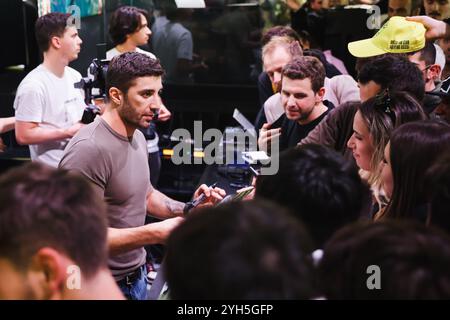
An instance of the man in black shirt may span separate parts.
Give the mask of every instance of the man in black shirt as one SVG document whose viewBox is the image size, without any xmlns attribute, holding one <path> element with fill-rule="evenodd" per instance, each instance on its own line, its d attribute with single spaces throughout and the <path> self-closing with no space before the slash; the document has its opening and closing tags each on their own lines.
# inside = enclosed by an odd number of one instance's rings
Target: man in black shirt
<svg viewBox="0 0 450 320">
<path fill-rule="evenodd" d="M 261 130 L 258 142 L 260 149 L 267 150 L 268 143 L 272 142 L 276 138 L 280 138 L 280 151 L 296 145 L 302 139 L 324 118 L 332 107 L 331 105 L 323 101 L 325 90 L 324 86 L 325 72 L 323 65 L 316 57 L 296 57 L 282 69 L 281 100 L 285 114 L 272 124 L 266 123 Z M 270 129 L 270 127 L 276 127 L 276 129 Z M 281 123 L 281 128 L 277 127 Z"/>
</svg>

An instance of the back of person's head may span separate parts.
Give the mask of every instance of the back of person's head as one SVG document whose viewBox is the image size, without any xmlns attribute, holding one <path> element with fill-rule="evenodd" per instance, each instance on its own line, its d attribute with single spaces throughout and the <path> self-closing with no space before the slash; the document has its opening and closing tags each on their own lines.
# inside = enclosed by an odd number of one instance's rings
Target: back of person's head
<svg viewBox="0 0 450 320">
<path fill-rule="evenodd" d="M 380 172 L 380 165 L 384 156 L 384 149 L 388 142 L 391 134 L 394 129 L 405 123 L 422 120 L 426 119 L 426 115 L 421 106 L 412 95 L 406 92 L 394 92 L 386 90 L 376 96 L 362 103 L 358 109 L 368 129 L 370 135 L 373 148 L 373 154 L 370 163 L 371 171 L 370 169 L 371 176 L 368 182 L 373 183 L 379 178 Z"/>
<path fill-rule="evenodd" d="M 179 8 L 174 0 L 166 0 L 158 2 L 160 3 L 160 8 L 162 13 L 168 20 L 172 21 L 177 19 L 180 15 L 180 12 L 184 9 Z"/>
<path fill-rule="evenodd" d="M 328 62 L 325 55 L 321 50 L 317 49 L 306 49 L 308 50 L 304 50 L 304 56 L 310 56 L 315 57 L 320 60 L 320 61 L 323 65 L 325 69 L 325 73 L 328 78 L 331 78 L 337 75 L 341 75 L 342 73 L 332 64 Z"/>
<path fill-rule="evenodd" d="M 263 46 L 262 51 L 262 56 L 263 62 L 265 56 L 274 52 L 277 48 L 282 48 L 293 57 L 303 56 L 303 52 L 300 45 L 297 41 L 292 38 L 288 36 L 272 36 L 270 40 Z"/>
<path fill-rule="evenodd" d="M 304 145 L 286 151 L 280 155 L 280 166 L 277 174 L 268 176 L 261 176 L 257 178 L 255 196 L 273 201 L 290 209 L 298 219 L 304 222 L 311 233 L 317 247 L 322 247 L 324 242 L 338 229 L 345 225 L 358 219 L 361 215 L 366 214 L 365 210 L 370 202 L 369 187 L 362 181 L 355 166 L 335 151 L 319 145 Z"/>
<path fill-rule="evenodd" d="M 106 240 L 107 232 L 106 209 L 103 201 L 95 192 L 89 182 L 79 175 L 63 170 L 58 170 L 35 163 L 31 163 L 11 170 L 0 177 L 0 260 L 5 259 L 11 263 L 17 271 L 26 275 L 32 267 L 36 276 L 41 270 L 37 270 L 37 261 L 42 251 L 51 249 L 70 260 L 80 269 L 84 280 L 91 279 L 101 269 L 107 269 L 107 244 Z M 62 274 L 66 275 L 69 270 L 64 270 Z M 31 283 L 22 283 L 24 287 Z M 49 271 L 48 277 L 52 276 Z"/>
<path fill-rule="evenodd" d="M 287 64 L 283 67 L 282 72 L 282 78 L 286 77 L 293 80 L 298 80 L 309 79 L 311 83 L 312 90 L 316 93 L 324 86 L 325 76 L 325 70 L 323 65 L 320 60 L 314 57 L 308 56 L 302 56 L 293 59 Z"/>
<path fill-rule="evenodd" d="M 141 15 L 147 18 L 148 14 L 146 10 L 138 8 L 131 6 L 122 6 L 114 11 L 110 18 L 109 29 L 109 34 L 114 45 L 115 46 L 124 43 L 127 39 L 127 35 L 132 34 L 137 31 L 141 28 Z"/>
<path fill-rule="evenodd" d="M 429 192 L 437 186 L 425 185 L 426 180 L 425 177 L 427 171 L 442 154 L 446 150 L 450 150 L 450 126 L 443 122 L 429 120 L 410 123 L 401 126 L 392 133 L 390 141 L 390 162 L 392 170 L 393 184 L 393 189 L 391 199 L 385 211 L 384 217 L 395 218 L 416 218 L 413 213 L 418 207 L 426 204 Z"/>
<path fill-rule="evenodd" d="M 158 59 L 154 59 L 145 54 L 134 52 L 126 52 L 113 58 L 109 64 L 109 65 L 106 77 L 106 92 L 109 92 L 109 88 L 115 87 L 117 88 L 126 94 L 136 78 L 143 77 L 160 77 L 165 73 Z"/>
<path fill-rule="evenodd" d="M 312 246 L 308 235 L 304 227 L 282 208 L 270 203 L 254 201 L 241 201 L 202 210 L 188 217 L 185 222 L 172 232 L 167 242 L 164 270 L 172 299 L 307 299 L 316 297 L 314 269 L 311 256 Z"/>
<path fill-rule="evenodd" d="M 438 45 L 431 41 L 427 41 L 424 47 L 420 50 L 413 52 L 407 54 L 410 61 L 415 62 L 422 72 L 424 72 L 425 81 L 431 81 L 435 82 L 440 80 L 442 72 L 445 66 L 445 55 L 442 50 Z M 421 60 L 423 64 L 419 64 Z"/>
<path fill-rule="evenodd" d="M 413 52 L 407 54 L 409 55 L 413 55 L 419 52 L 420 52 L 420 60 L 424 61 L 427 66 L 430 65 L 435 64 L 436 58 L 436 49 L 433 42 L 427 41 L 424 47 L 420 50 Z"/>
<path fill-rule="evenodd" d="M 68 21 L 71 16 L 70 14 L 62 13 L 49 13 L 38 18 L 35 24 L 35 34 L 38 46 L 41 52 L 45 52 L 49 50 L 51 38 L 55 36 L 62 37 L 68 25 Z"/>
<path fill-rule="evenodd" d="M 266 31 L 263 35 L 261 41 L 261 45 L 264 46 L 274 37 L 276 36 L 281 37 L 288 37 L 292 39 L 294 41 L 300 41 L 300 38 L 296 31 L 290 27 L 286 26 L 274 26 Z"/>
<path fill-rule="evenodd" d="M 438 230 L 428 228 L 423 225 L 404 221 L 384 221 L 372 223 L 358 223 L 348 226 L 337 232 L 325 246 L 323 256 L 319 266 L 319 273 L 322 290 L 326 298 L 331 299 L 450 299 L 450 239 Z"/>
<path fill-rule="evenodd" d="M 444 230 L 450 235 L 450 217 L 449 213 L 450 203 L 450 149 L 443 150 L 444 154 L 435 162 L 427 172 L 426 184 L 433 187 L 428 198 L 429 202 L 429 223 L 438 227 Z"/>
<path fill-rule="evenodd" d="M 422 74 L 419 68 L 413 63 L 408 60 L 404 55 L 394 54 L 389 54 L 370 61 L 361 68 L 358 77 L 359 82 L 366 85 L 370 80 L 381 86 L 381 89 L 388 89 L 391 91 L 405 91 L 415 97 L 417 101 L 421 102 L 425 93 L 425 86 Z"/>
</svg>

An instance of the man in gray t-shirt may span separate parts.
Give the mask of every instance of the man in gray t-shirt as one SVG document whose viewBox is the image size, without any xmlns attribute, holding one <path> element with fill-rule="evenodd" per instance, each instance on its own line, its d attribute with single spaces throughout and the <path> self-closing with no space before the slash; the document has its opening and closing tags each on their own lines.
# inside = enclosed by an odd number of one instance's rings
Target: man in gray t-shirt
<svg viewBox="0 0 450 320">
<path fill-rule="evenodd" d="M 136 128 L 145 128 L 149 126 L 155 111 L 160 105 L 159 92 L 162 88 L 161 76 L 164 72 L 158 61 L 138 52 L 129 52 L 113 58 L 109 66 L 106 79 L 106 89 L 108 93 L 108 102 L 104 114 L 79 132 L 70 142 L 60 163 L 60 167 L 80 172 L 94 184 L 96 192 L 104 197 L 108 205 L 108 242 L 110 255 L 109 266 L 123 293 L 130 299 L 146 299 L 145 273 L 143 269 L 145 261 L 145 251 L 142 246 L 149 244 L 163 243 L 170 233 L 183 219 L 185 204 L 169 198 L 152 187 L 148 179 L 149 173 L 145 136 Z M 209 189 L 205 184 L 195 191 L 194 197 L 198 197 L 202 192 L 206 195 L 205 204 L 212 204 L 224 196 L 225 192 L 219 188 Z M 164 220 L 160 222 L 144 225 L 145 217 L 147 211 Z"/>
</svg>

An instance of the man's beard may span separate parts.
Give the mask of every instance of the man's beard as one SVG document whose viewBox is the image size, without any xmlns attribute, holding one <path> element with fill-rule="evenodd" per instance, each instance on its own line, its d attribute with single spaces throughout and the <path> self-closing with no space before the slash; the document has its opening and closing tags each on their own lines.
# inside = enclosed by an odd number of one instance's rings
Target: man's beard
<svg viewBox="0 0 450 320">
<path fill-rule="evenodd" d="M 124 104 L 119 110 L 119 114 L 122 120 L 123 121 L 124 121 L 127 126 L 138 128 L 144 128 L 144 129 L 148 127 L 148 125 L 146 126 L 142 125 L 140 120 L 141 120 L 138 116 L 135 110 L 125 95 L 124 100 Z"/>
</svg>

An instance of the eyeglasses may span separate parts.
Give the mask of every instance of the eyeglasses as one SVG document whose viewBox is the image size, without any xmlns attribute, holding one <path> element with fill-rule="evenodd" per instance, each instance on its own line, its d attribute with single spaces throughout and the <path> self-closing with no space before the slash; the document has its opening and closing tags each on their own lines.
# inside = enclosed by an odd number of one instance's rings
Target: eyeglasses
<svg viewBox="0 0 450 320">
<path fill-rule="evenodd" d="M 425 72 L 427 70 L 431 67 L 433 66 L 433 64 L 431 65 L 426 65 L 425 68 L 419 70 L 422 72 Z"/>
</svg>

